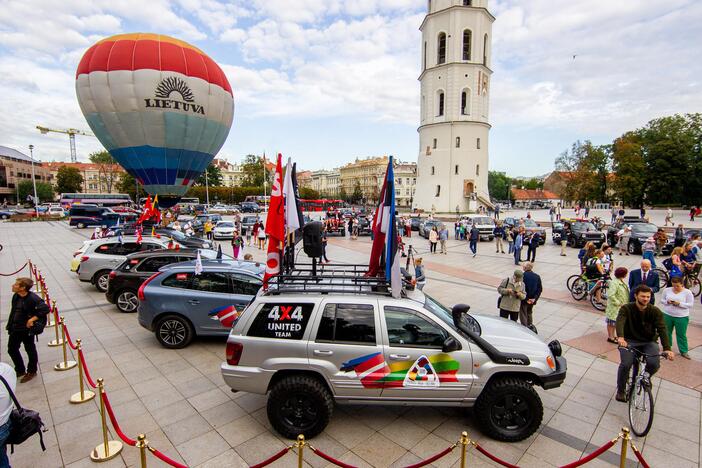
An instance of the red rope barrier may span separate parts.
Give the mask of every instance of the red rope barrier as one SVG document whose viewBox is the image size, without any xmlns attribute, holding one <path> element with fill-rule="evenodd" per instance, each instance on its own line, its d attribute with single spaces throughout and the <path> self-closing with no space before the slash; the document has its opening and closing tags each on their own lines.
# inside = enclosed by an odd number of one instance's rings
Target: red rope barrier
<svg viewBox="0 0 702 468">
<path fill-rule="evenodd" d="M 84 375 L 88 383 L 92 388 L 96 388 L 97 386 L 90 376 L 88 368 L 86 364 L 82 349 L 78 351 L 79 358 L 81 361 L 84 373 Z"/>
<path fill-rule="evenodd" d="M 633 443 L 630 443 L 631 447 L 633 451 L 640 463 L 643 468 L 650 468 L 650 465 L 646 462 L 641 453 L 636 447 Z"/>
<path fill-rule="evenodd" d="M 153 448 L 149 446 L 148 448 L 151 453 L 158 458 L 164 462 L 176 468 L 188 468 L 187 465 L 184 465 L 170 458 L 158 450 Z"/>
<path fill-rule="evenodd" d="M 74 350 L 78 349 L 77 348 L 73 342 L 72 342 L 68 329 L 65 324 L 62 324 L 63 328 L 67 342 L 70 348 Z"/>
<path fill-rule="evenodd" d="M 336 459 L 325 453 L 319 450 L 308 444 L 309 448 L 317 455 L 327 461 L 342 468 L 358 468 L 353 465 L 348 464 Z"/>
<path fill-rule="evenodd" d="M 112 424 L 115 431 L 120 438 L 127 444 L 131 446 L 136 446 L 136 440 L 130 438 L 124 434 L 118 424 L 108 398 L 107 393 L 103 391 L 102 397 L 103 397 L 104 404 Z"/>
<path fill-rule="evenodd" d="M 514 465 L 500 459 L 490 453 L 477 443 L 474 443 L 475 448 L 481 453 L 493 461 L 499 464 L 508 468 L 520 468 L 516 465 Z"/>
<path fill-rule="evenodd" d="M 26 262 L 25 264 L 16 271 L 8 274 L 0 273 L 0 276 L 13 276 L 21 271 L 26 267 L 28 263 Z"/>
<path fill-rule="evenodd" d="M 279 459 L 287 453 L 291 448 L 292 447 L 286 447 L 286 448 L 277 453 L 271 457 L 255 465 L 253 465 L 249 468 L 262 468 L 268 465 L 269 465 Z"/>
<path fill-rule="evenodd" d="M 442 451 L 425 460 L 416 463 L 408 466 L 405 468 L 419 468 L 427 465 L 445 456 L 452 451 L 456 447 L 453 445 L 448 447 Z"/>
<path fill-rule="evenodd" d="M 582 465 L 589 462 L 608 450 L 618 441 L 618 437 L 617 439 L 611 440 L 601 447 L 587 456 L 569 464 L 565 465 L 559 468 L 574 468 Z"/>
</svg>

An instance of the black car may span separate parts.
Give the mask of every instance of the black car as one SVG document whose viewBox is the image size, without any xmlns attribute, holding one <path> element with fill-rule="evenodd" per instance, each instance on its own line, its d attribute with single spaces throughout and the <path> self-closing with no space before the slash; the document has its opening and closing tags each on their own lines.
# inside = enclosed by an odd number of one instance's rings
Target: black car
<svg viewBox="0 0 702 468">
<path fill-rule="evenodd" d="M 523 221 L 525 230 L 527 234 L 531 234 L 538 231 L 540 238 L 539 245 L 544 245 L 546 240 L 546 229 L 542 227 L 532 219 L 528 218 L 524 218 Z M 505 227 L 513 228 L 515 226 L 519 226 L 519 219 L 511 217 L 504 218 L 504 223 Z"/>
<path fill-rule="evenodd" d="M 240 211 L 243 213 L 257 213 L 261 212 L 261 208 L 260 207 L 257 203 L 253 202 L 242 202 L 240 206 Z"/>
<path fill-rule="evenodd" d="M 564 234 L 564 224 L 561 222 L 555 222 L 553 223 L 552 224 L 552 239 L 554 243 L 560 245 L 561 240 Z"/>
<path fill-rule="evenodd" d="M 567 245 L 578 248 L 583 246 L 588 242 L 592 242 L 598 247 L 604 244 L 606 240 L 605 234 L 597 229 L 593 223 L 585 220 L 565 220 L 563 223 L 563 233 L 566 237 Z"/>
<path fill-rule="evenodd" d="M 630 239 L 626 247 L 628 252 L 631 254 L 640 254 L 642 251 L 642 246 L 648 238 L 654 236 L 659 228 L 655 224 L 644 222 L 642 223 L 633 223 L 628 225 L 631 228 Z M 665 255 L 669 255 L 672 251 L 674 247 L 674 240 L 672 236 L 666 233 L 668 239 L 666 244 L 662 249 L 662 253 Z M 618 240 L 615 232 L 615 242 Z"/>
<path fill-rule="evenodd" d="M 411 230 L 414 231 L 419 231 L 419 228 L 422 221 L 421 218 L 417 217 L 411 217 L 410 220 Z"/>
<path fill-rule="evenodd" d="M 420 224 L 419 235 L 428 239 L 429 238 L 429 234 L 433 227 L 437 227 L 437 232 L 441 223 L 442 225 L 441 221 L 435 220 L 427 220 Z"/>
<path fill-rule="evenodd" d="M 196 259 L 198 251 L 197 249 L 182 249 L 180 250 L 160 250 L 140 252 L 129 255 L 125 261 L 110 272 L 106 294 L 106 299 L 111 303 L 115 304 L 121 312 L 135 312 L 139 304 L 137 293 L 139 288 L 143 282 L 155 273 L 162 267 L 170 264 L 189 261 Z M 213 250 L 200 250 L 201 259 L 215 258 L 216 254 Z M 223 257 L 230 258 L 230 257 L 223 254 Z"/>
<path fill-rule="evenodd" d="M 204 225 L 207 221 L 209 219 L 214 226 L 215 224 L 223 219 L 221 215 L 217 214 L 200 214 L 193 218 L 192 225 L 194 232 L 199 233 L 204 232 Z"/>
<path fill-rule="evenodd" d="M 194 236 L 188 236 L 177 230 L 170 228 L 160 228 L 155 230 L 156 233 L 165 237 L 170 237 L 186 248 L 195 249 L 213 249 L 214 247 L 213 243 L 207 240 Z"/>
<path fill-rule="evenodd" d="M 621 230 L 627 225 L 632 226 L 632 228 L 634 224 L 639 224 L 643 223 L 648 224 L 647 220 L 639 217 L 625 216 L 623 218 L 619 219 L 614 223 L 609 225 L 607 229 L 606 236 L 607 241 L 609 245 L 615 246 L 617 242 L 617 233 Z"/>
<path fill-rule="evenodd" d="M 358 234 L 361 235 L 370 235 L 371 231 L 371 222 L 372 220 L 365 216 L 359 216 L 357 217 L 358 223 Z"/>
</svg>

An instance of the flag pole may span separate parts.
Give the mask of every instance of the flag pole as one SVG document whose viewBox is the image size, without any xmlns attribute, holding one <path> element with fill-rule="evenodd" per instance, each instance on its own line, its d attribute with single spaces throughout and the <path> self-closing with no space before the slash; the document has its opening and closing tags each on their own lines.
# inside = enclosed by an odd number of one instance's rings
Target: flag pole
<svg viewBox="0 0 702 468">
<path fill-rule="evenodd" d="M 262 163 L 263 169 L 263 179 L 264 197 L 263 201 L 264 209 L 264 213 L 266 210 L 267 206 L 265 198 L 266 198 L 266 159 L 265 150 L 263 153 L 263 165 Z"/>
</svg>

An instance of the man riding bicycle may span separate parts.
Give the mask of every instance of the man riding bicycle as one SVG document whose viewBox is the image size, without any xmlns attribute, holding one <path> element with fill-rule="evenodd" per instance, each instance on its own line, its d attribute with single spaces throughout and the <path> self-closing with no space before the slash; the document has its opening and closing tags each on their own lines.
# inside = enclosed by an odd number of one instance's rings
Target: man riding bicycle
<svg viewBox="0 0 702 468">
<path fill-rule="evenodd" d="M 620 350 L 620 363 L 617 376 L 617 388 L 616 401 L 627 402 L 626 385 L 630 370 L 635 358 L 632 352 L 627 347 L 635 349 L 647 355 L 645 370 L 650 377 L 656 373 L 660 366 L 659 348 L 657 342 L 659 338 L 663 347 L 665 357 L 670 360 L 674 358 L 662 312 L 658 307 L 650 304 L 652 293 L 651 288 L 641 283 L 634 291 L 634 302 L 626 304 L 620 308 L 616 322 L 617 340 Z"/>
</svg>

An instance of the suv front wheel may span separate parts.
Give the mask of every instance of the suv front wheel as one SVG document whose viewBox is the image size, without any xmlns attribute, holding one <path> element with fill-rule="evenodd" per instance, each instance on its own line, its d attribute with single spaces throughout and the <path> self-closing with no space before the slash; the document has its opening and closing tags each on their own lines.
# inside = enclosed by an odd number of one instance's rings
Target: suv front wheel
<svg viewBox="0 0 702 468">
<path fill-rule="evenodd" d="M 284 377 L 273 385 L 270 391 L 267 406 L 267 412 L 269 420 L 274 429 L 283 436 L 290 439 L 296 439 L 298 435 L 304 434 L 307 438 L 311 438 L 322 432 L 329 422 L 333 411 L 334 403 L 332 395 L 325 385 L 315 378 L 303 375 Z"/>
<path fill-rule="evenodd" d="M 162 317 L 158 322 L 155 328 L 155 334 L 159 343 L 166 348 L 171 349 L 178 349 L 186 347 L 192 340 L 194 336 L 194 331 L 192 326 L 188 320 L 181 316 L 172 314 Z"/>
<path fill-rule="evenodd" d="M 475 413 L 480 423 L 482 430 L 489 436 L 498 440 L 512 442 L 525 439 L 534 433 L 540 425 L 543 417 L 543 405 L 537 393 L 531 384 L 521 379 L 513 377 L 495 378 L 484 388 L 475 405 Z"/>
</svg>

